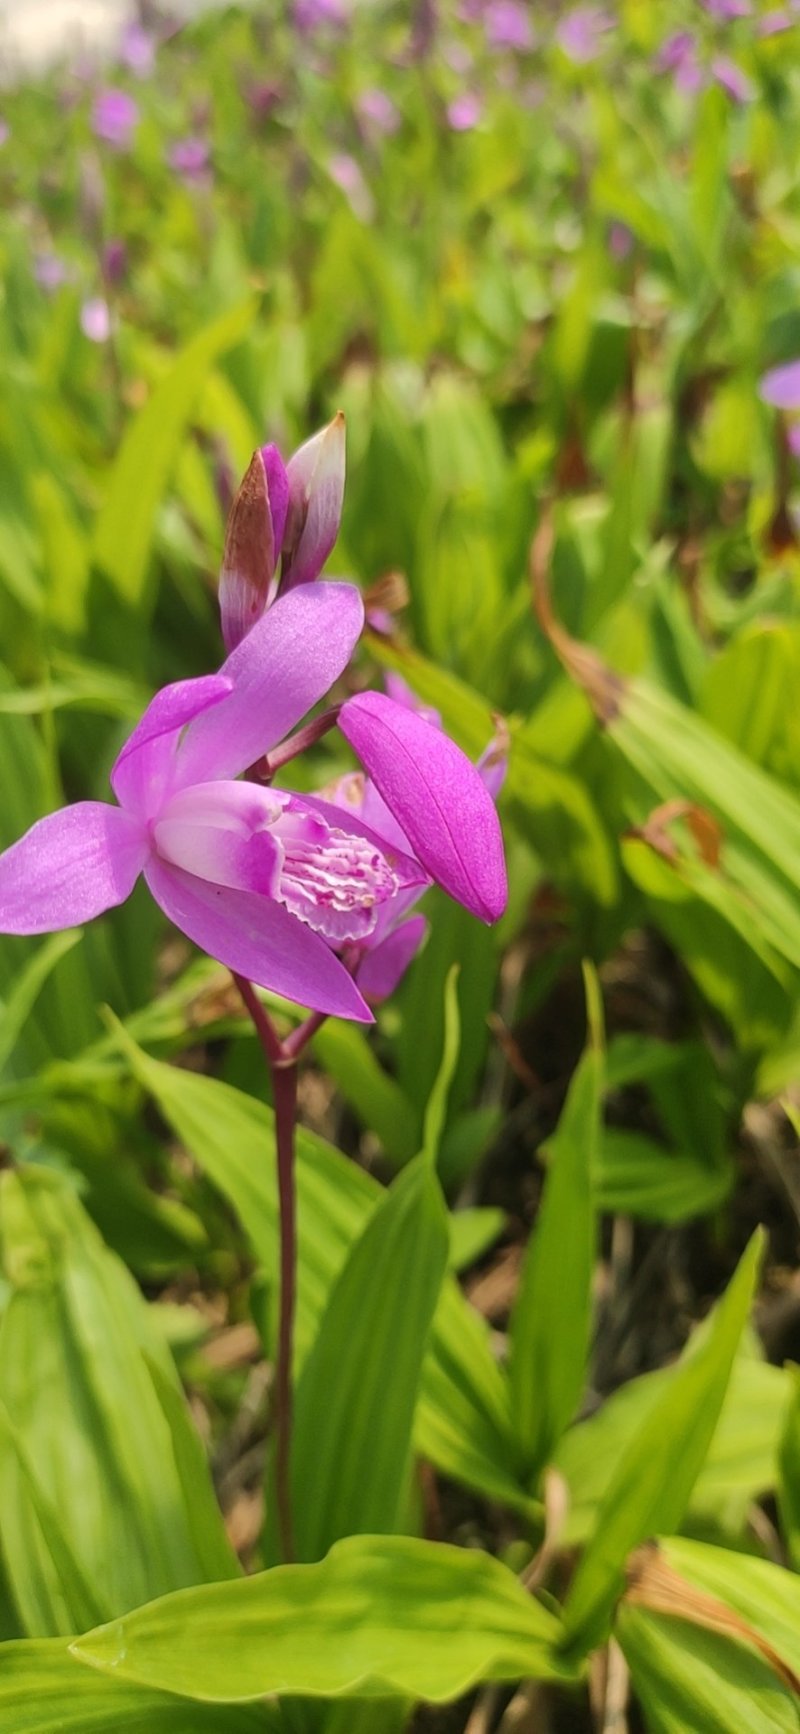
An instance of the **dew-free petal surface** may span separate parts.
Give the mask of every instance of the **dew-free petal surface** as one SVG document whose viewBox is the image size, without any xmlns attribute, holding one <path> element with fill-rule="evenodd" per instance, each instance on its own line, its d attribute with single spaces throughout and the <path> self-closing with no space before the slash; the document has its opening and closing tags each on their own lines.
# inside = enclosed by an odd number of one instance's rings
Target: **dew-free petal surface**
<svg viewBox="0 0 800 1734">
<path fill-rule="evenodd" d="M 227 697 L 232 689 L 230 680 L 222 674 L 214 674 L 172 683 L 156 693 L 121 750 L 110 775 L 111 786 L 121 804 L 136 811 L 151 813 L 157 811 L 173 761 L 176 741 L 169 739 L 195 717 Z"/>
<path fill-rule="evenodd" d="M 347 665 L 363 626 L 363 602 L 356 587 L 342 582 L 303 587 L 278 598 L 229 656 L 220 673 L 232 683 L 233 690 L 219 705 L 190 724 L 180 748 L 180 785 L 221 777 L 237 777 L 286 736 L 329 689 Z"/>
<path fill-rule="evenodd" d="M 497 920 L 507 902 L 507 882 L 501 831 L 493 802 L 474 766 L 450 738 L 409 709 L 376 692 L 367 692 L 345 702 L 339 715 L 339 725 L 407 837 L 413 851 L 428 872 L 454 898 L 485 921 Z"/>
<path fill-rule="evenodd" d="M 378 1004 L 391 996 L 422 943 L 428 924 L 424 916 L 417 915 L 403 922 L 373 949 L 366 952 L 357 972 L 358 985 L 366 1000 L 372 1004 Z"/>
<path fill-rule="evenodd" d="M 63 808 L 39 821 L 0 857 L 0 932 L 29 935 L 55 931 L 81 924 L 126 900 L 147 860 L 150 848 L 144 829 L 134 818 L 114 805 L 87 801 Z"/>
<path fill-rule="evenodd" d="M 326 943 L 280 904 L 255 893 L 216 886 L 152 857 L 144 873 L 151 893 L 169 919 L 209 955 L 252 982 L 276 992 L 312 1010 L 364 1022 L 372 1022 L 372 1016 L 352 978 Z"/>
</svg>

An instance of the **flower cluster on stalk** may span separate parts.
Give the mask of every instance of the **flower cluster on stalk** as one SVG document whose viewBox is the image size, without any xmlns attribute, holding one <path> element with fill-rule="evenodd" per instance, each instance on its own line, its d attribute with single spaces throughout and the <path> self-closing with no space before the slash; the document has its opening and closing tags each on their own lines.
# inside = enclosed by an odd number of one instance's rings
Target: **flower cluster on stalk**
<svg viewBox="0 0 800 1734">
<path fill-rule="evenodd" d="M 0 932 L 29 935 L 77 925 L 125 901 L 140 875 L 170 921 L 205 951 L 242 977 L 318 1012 L 369 1021 L 372 1005 L 390 993 L 422 941 L 425 920 L 409 911 L 426 887 L 436 882 L 483 921 L 496 920 L 506 904 L 506 864 L 493 797 L 502 781 L 502 749 L 476 768 L 401 683 L 386 693 L 362 692 L 297 729 L 347 667 L 362 630 L 365 606 L 355 585 L 334 581 L 316 582 L 336 540 L 342 509 L 345 463 L 343 418 L 338 417 L 285 462 L 272 444 L 255 453 L 230 513 L 220 584 L 221 625 L 228 656 L 217 673 L 171 684 L 156 694 L 120 752 L 110 776 L 117 804 L 81 801 L 44 818 L 0 857 Z M 274 773 L 335 722 L 364 769 L 314 796 L 273 787 Z"/>
</svg>

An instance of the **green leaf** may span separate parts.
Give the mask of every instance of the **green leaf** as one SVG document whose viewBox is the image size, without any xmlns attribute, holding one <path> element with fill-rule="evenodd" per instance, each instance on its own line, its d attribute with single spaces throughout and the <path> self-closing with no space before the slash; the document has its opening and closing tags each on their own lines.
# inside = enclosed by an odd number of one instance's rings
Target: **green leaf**
<svg viewBox="0 0 800 1734">
<path fill-rule="evenodd" d="M 527 1248 L 510 1327 L 510 1378 L 513 1422 L 533 1478 L 541 1472 L 578 1407 L 584 1383 L 591 1324 L 591 1288 L 595 1254 L 595 1213 L 593 1183 L 600 1129 L 603 1082 L 602 1012 L 597 977 L 587 964 L 586 987 L 590 1009 L 588 1046 L 575 1074 L 549 1152 L 549 1168 L 537 1220 Z"/>
<path fill-rule="evenodd" d="M 555 1653 L 560 1628 L 555 1618 L 529 1596 L 511 1572 L 487 1554 L 403 1537 L 352 1537 L 338 1543 L 320 1564 L 280 1566 L 240 1582 L 191 1590 L 165 1598 L 76 1640 L 71 1653 L 120 1680 L 149 1685 L 201 1702 L 238 1703 L 272 1694 L 315 1696 L 377 1696 L 396 1693 L 435 1703 L 458 1697 L 477 1682 L 554 1677 L 562 1671 Z"/>
<path fill-rule="evenodd" d="M 276 1734 L 283 1727 L 279 1711 L 268 1706 L 220 1707 L 183 1702 L 171 1695 L 127 1684 L 83 1666 L 63 1641 L 27 1641 L 0 1645 L 0 1725 L 16 1734 L 123 1734 Z"/>
<path fill-rule="evenodd" d="M 404 1527 L 413 1424 L 424 1354 L 446 1266 L 449 1245 L 446 1214 L 431 1163 L 423 1155 L 404 1171 L 366 1222 L 331 1290 L 314 1342 L 304 1364 L 295 1397 L 291 1461 L 292 1509 L 296 1557 L 303 1562 L 322 1558 L 334 1541 L 351 1534 L 392 1533 Z"/>
<path fill-rule="evenodd" d="M 629 1214 L 641 1219 L 667 1224 L 679 1223 L 716 1210 L 729 1194 L 734 1180 L 733 1164 L 729 1163 L 715 1167 L 686 1152 L 667 1150 L 643 1133 L 615 1128 L 604 1128 L 599 1143 L 595 1173 L 598 1207 L 605 1212 Z"/>
<path fill-rule="evenodd" d="M 687 1620 L 666 1617 L 623 1602 L 617 1615 L 616 1633 L 631 1672 L 632 1684 L 642 1706 L 649 1734 L 687 1734 L 687 1730 L 701 1730 L 707 1734 L 795 1734 L 800 1724 L 795 1699 L 760 1655 L 716 1632 L 695 1626 Z"/>
<path fill-rule="evenodd" d="M 399 1085 L 381 1066 L 363 1033 L 353 1025 L 339 1020 L 329 1020 L 315 1035 L 312 1044 L 314 1054 L 336 1083 L 343 1097 L 353 1108 L 363 1122 L 378 1138 L 388 1159 L 398 1165 L 409 1160 L 416 1152 L 418 1145 L 418 1122 L 414 1108 Z"/>
<path fill-rule="evenodd" d="M 754 1235 L 723 1298 L 682 1359 L 679 1369 L 621 1456 L 597 1514 L 596 1526 L 576 1571 L 564 1612 L 569 1652 L 585 1653 L 604 1637 L 624 1579 L 625 1562 L 635 1546 L 658 1530 L 667 1533 L 679 1525 L 710 1443 L 722 1407 L 736 1350 L 748 1315 L 757 1274 L 762 1238 L 760 1231 Z"/>
<path fill-rule="evenodd" d="M 680 1537 L 659 1538 L 658 1551 L 666 1567 L 708 1596 L 727 1605 L 765 1642 L 796 1679 L 800 1678 L 800 1580 L 793 1574 L 772 1562 Z"/>
<path fill-rule="evenodd" d="M 784 1425 L 780 1440 L 779 1459 L 778 1501 L 782 1528 L 791 1561 L 796 1572 L 800 1570 L 800 1370 L 792 1366 L 787 1372 L 791 1385 L 791 1397 L 786 1411 Z"/>
<path fill-rule="evenodd" d="M 443 1038 L 442 1055 L 439 1069 L 433 1085 L 424 1116 L 422 1155 L 430 1163 L 436 1163 L 445 1127 L 448 1094 L 458 1061 L 460 1042 L 460 1022 L 457 991 L 459 966 L 455 963 L 450 969 L 445 981 Z"/>
<path fill-rule="evenodd" d="M 188 1456 L 175 1452 L 177 1404 L 182 1401 L 171 1360 L 127 1271 L 102 1243 L 69 1184 L 49 1170 L 31 1168 L 5 1172 L 0 1181 L 0 1238 L 3 1273 L 12 1290 L 0 1324 L 0 1397 L 10 1422 L 0 1434 L 0 1540 L 7 1578 L 21 1622 L 33 1636 L 73 1631 L 86 1619 L 86 1585 L 105 1618 L 157 1593 L 201 1580 L 209 1550 L 196 1547 L 191 1516 L 195 1500 L 208 1510 L 213 1498 L 201 1452 L 192 1453 L 192 1486 L 180 1478 Z M 215 1572 L 237 1570 L 216 1514 Z M 165 1416 L 159 1389 L 172 1384 L 171 1423 Z M 153 1382 L 151 1363 L 160 1369 L 159 1387 Z"/>
<path fill-rule="evenodd" d="M 738 1538 L 743 1529 L 749 1509 L 755 1500 L 774 1491 L 778 1478 L 778 1445 L 792 1392 L 788 1373 L 742 1351 L 735 1360 L 720 1416 L 689 1502 L 686 1520 L 717 1525 Z M 582 1543 L 597 1525 L 598 1512 L 623 1454 L 659 1403 L 668 1403 L 673 1382 L 681 1377 L 681 1362 L 630 1381 L 611 1396 L 597 1413 L 571 1427 L 556 1450 L 555 1465 L 567 1482 L 571 1498 L 562 1540 L 567 1547 Z"/>
<path fill-rule="evenodd" d="M 41 988 L 54 967 L 78 942 L 82 935 L 80 930 L 66 930 L 52 935 L 42 943 L 23 965 L 5 1002 L 0 1005 L 0 1071 L 4 1068 L 35 1003 Z"/>
<path fill-rule="evenodd" d="M 415 1431 L 416 1449 L 447 1474 L 531 1516 L 538 1510 L 519 1474 L 519 1454 L 511 1426 L 507 1385 L 492 1353 L 488 1329 L 449 1278 L 443 1285 L 425 1365 Z M 171 1067 L 144 1054 L 118 1025 L 118 1038 L 137 1077 L 154 1097 L 170 1126 L 233 1206 L 267 1272 L 277 1273 L 277 1198 L 275 1172 L 274 1122 L 270 1109 L 215 1079 Z M 347 1251 L 382 1196 L 381 1186 L 320 1139 L 299 1126 L 296 1141 L 299 1246 L 295 1366 L 300 1369 Z"/>
<path fill-rule="evenodd" d="M 198 333 L 181 352 L 124 435 L 108 484 L 104 504 L 96 523 L 93 547 L 94 562 L 106 573 L 123 599 L 133 607 L 140 606 L 144 596 L 156 516 L 171 474 L 188 419 L 214 361 L 244 338 L 255 318 L 256 302 L 250 297 Z"/>
</svg>

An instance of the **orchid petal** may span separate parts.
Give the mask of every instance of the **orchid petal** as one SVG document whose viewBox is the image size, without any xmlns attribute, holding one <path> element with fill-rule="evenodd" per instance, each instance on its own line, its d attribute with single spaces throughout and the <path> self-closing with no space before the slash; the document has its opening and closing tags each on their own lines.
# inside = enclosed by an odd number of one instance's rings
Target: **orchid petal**
<svg viewBox="0 0 800 1734">
<path fill-rule="evenodd" d="M 423 915 L 411 917 L 396 927 L 373 949 L 367 950 L 356 974 L 358 985 L 366 1000 L 371 1004 L 378 1004 L 391 996 L 419 949 L 425 936 L 428 924 Z"/>
<path fill-rule="evenodd" d="M 771 369 L 762 376 L 759 382 L 759 394 L 762 400 L 770 405 L 783 410 L 795 410 L 800 408 L 800 361 L 796 360 Z"/>
<path fill-rule="evenodd" d="M 126 900 L 147 860 L 150 846 L 143 826 L 116 806 L 97 802 L 83 802 L 63 808 L 38 821 L 23 837 L 0 856 L 0 932 L 24 935 L 55 931 L 81 924 Z"/>
<path fill-rule="evenodd" d="M 501 831 L 492 799 L 473 765 L 450 738 L 410 710 L 377 692 L 367 692 L 345 702 L 339 714 L 339 725 L 408 838 L 412 850 L 435 881 L 472 912 L 488 922 L 499 918 L 507 902 L 507 884 Z"/>
<path fill-rule="evenodd" d="M 179 786 L 212 779 L 236 777 L 280 741 L 322 697 L 346 667 L 363 626 L 363 603 L 356 586 L 340 583 L 325 583 L 280 596 L 229 656 L 220 673 L 234 689 L 213 711 L 191 722 L 179 749 Z"/>
<path fill-rule="evenodd" d="M 157 854 L 163 860 L 211 883 L 272 896 L 277 895 L 283 851 L 269 828 L 283 809 L 283 799 L 251 783 L 220 780 L 183 789 L 169 800 L 153 828 L 153 840 Z"/>
<path fill-rule="evenodd" d="M 285 552 L 282 583 L 288 588 L 308 582 L 318 577 L 336 541 L 341 519 L 345 479 L 345 420 L 340 411 L 328 426 L 298 449 L 287 465 L 289 485 L 289 508 L 285 534 Z"/>
<path fill-rule="evenodd" d="M 222 673 L 176 682 L 163 688 L 154 696 L 136 727 L 121 749 L 110 776 L 112 789 L 122 805 L 149 816 L 156 812 L 166 791 L 170 768 L 174 762 L 175 736 L 189 721 L 229 696 L 233 683 Z"/>
<path fill-rule="evenodd" d="M 372 1022 L 372 1016 L 351 976 L 326 943 L 278 903 L 251 892 L 219 887 L 151 857 L 144 874 L 153 897 L 171 921 L 209 955 L 247 979 L 314 1010 L 363 1022 Z"/>
<path fill-rule="evenodd" d="M 270 590 L 284 535 L 289 498 L 289 483 L 285 467 L 276 446 L 266 446 L 254 454 L 234 501 L 228 520 L 219 589 L 222 635 L 227 651 L 232 651 L 265 611 L 270 598 Z"/>
</svg>

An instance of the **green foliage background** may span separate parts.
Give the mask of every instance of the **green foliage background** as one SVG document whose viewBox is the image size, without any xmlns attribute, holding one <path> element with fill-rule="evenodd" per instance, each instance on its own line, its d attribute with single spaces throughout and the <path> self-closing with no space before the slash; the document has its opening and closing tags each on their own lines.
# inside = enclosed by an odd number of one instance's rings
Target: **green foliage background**
<svg viewBox="0 0 800 1734">
<path fill-rule="evenodd" d="M 431 937 L 373 1034 L 330 1023 L 314 1038 L 298 1150 L 300 1244 L 294 1478 L 298 1564 L 279 1565 L 266 1438 L 278 1247 L 273 1120 L 254 1040 L 222 971 L 167 933 L 144 892 L 81 934 L 0 942 L 0 1722 L 26 1732 L 354 1729 L 511 1727 L 521 1705 L 600 1728 L 595 1652 L 624 1660 L 638 1707 L 654 1734 L 799 1727 L 800 1398 L 786 1338 L 768 1360 L 751 1321 L 796 1292 L 800 933 L 800 571 L 792 419 L 760 397 L 763 372 L 800 355 L 800 18 L 766 28 L 767 7 L 730 19 L 691 1 L 622 0 L 586 61 L 567 53 L 554 7 L 530 5 L 531 47 L 494 48 L 480 8 L 363 4 L 307 33 L 289 6 L 226 7 L 161 40 L 150 75 L 73 65 L 7 88 L 0 160 L 0 843 L 67 798 L 104 798 L 114 753 L 155 687 L 221 661 L 215 595 L 226 508 L 254 447 L 274 438 L 286 453 L 341 407 L 349 425 L 345 517 L 329 570 L 402 602 L 389 632 L 369 630 L 352 681 L 397 670 L 473 758 L 505 718 L 511 757 L 501 805 L 511 876 L 510 908 L 495 932 L 431 893 Z M 90 108 L 104 82 L 130 89 L 141 111 L 129 148 L 116 151 L 93 135 Z M 665 39 L 694 31 L 700 88 L 683 90 L 665 65 Z M 209 165 L 192 180 L 170 168 L 169 149 L 190 134 L 208 141 Z M 514 1275 L 500 1307 L 473 1305 L 459 1274 Z M 302 773 L 316 784 L 348 768 L 344 743 L 328 735 Z M 102 296 L 111 310 L 107 342 L 84 334 L 86 301 Z M 458 129 L 452 104 L 474 97 L 473 125 Z M 367 99 L 378 88 L 391 101 L 385 130 Z"/>
</svg>

